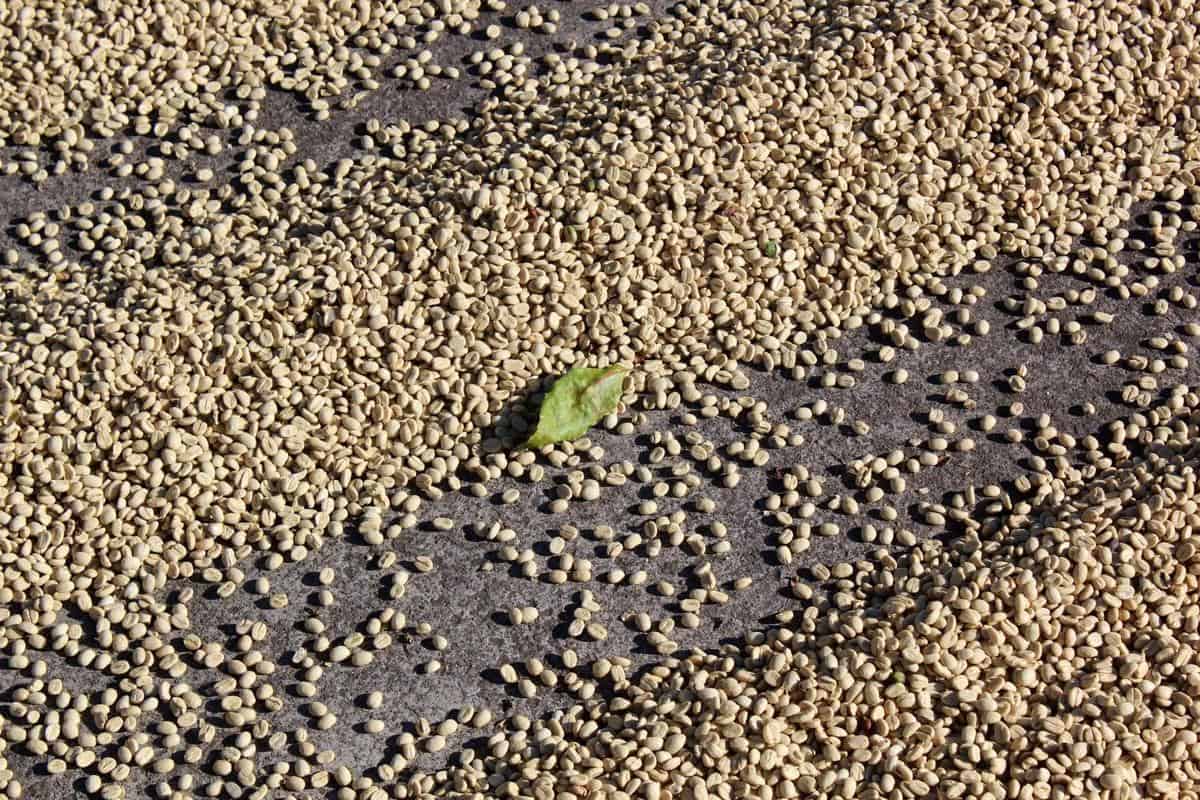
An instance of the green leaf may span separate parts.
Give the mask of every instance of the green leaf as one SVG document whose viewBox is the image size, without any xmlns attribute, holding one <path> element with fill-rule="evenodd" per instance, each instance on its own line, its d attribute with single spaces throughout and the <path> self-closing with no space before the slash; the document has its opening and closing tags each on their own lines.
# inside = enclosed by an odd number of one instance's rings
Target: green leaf
<svg viewBox="0 0 1200 800">
<path fill-rule="evenodd" d="M 588 429 L 606 415 L 614 411 L 621 397 L 623 381 L 628 369 L 619 365 L 604 368 L 573 368 L 555 382 L 541 404 L 537 429 L 524 445 L 536 449 L 553 443 L 574 440 L 584 435 Z"/>
</svg>

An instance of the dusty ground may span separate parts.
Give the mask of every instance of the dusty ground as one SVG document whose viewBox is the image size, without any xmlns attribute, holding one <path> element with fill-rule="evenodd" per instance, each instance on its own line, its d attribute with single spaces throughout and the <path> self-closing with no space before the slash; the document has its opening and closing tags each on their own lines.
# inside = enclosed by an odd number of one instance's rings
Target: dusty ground
<svg viewBox="0 0 1200 800">
<path fill-rule="evenodd" d="M 1106 327 L 1088 326 L 1088 342 L 1070 347 L 1050 335 L 1039 345 L 1029 345 L 999 301 L 1017 291 L 1018 276 L 1004 263 L 988 272 L 947 278 L 949 287 L 982 286 L 987 294 L 970 309 L 973 317 L 991 322 L 991 333 L 965 346 L 927 343 L 884 366 L 871 357 L 880 345 L 864 327 L 836 342 L 838 372 L 849 358 L 861 355 L 868 363 L 853 389 L 820 389 L 821 366 L 802 381 L 758 373 L 748 394 L 768 402 L 773 420 L 790 424 L 805 437 L 804 446 L 773 451 L 765 468 L 745 467 L 742 483 L 734 489 L 722 489 L 705 475 L 690 499 L 659 499 L 659 515 L 681 508 L 688 512 L 684 530 L 704 532 L 714 519 L 728 525 L 729 554 L 702 557 L 668 546 L 654 559 L 634 551 L 609 560 L 592 530 L 605 523 L 622 535 L 642 528 L 635 504 L 649 497 L 651 484 L 632 481 L 589 504 L 573 504 L 569 514 L 549 514 L 546 505 L 561 470 L 550 469 L 541 483 L 509 479 L 496 484 L 484 499 L 457 492 L 420 510 L 421 525 L 400 539 L 371 548 L 354 535 L 326 546 L 306 560 L 269 573 L 272 591 L 289 595 L 289 607 L 272 611 L 261 598 L 243 590 L 220 600 L 205 583 L 192 583 L 194 631 L 205 639 L 230 644 L 239 620 L 266 620 L 271 631 L 263 649 L 281 665 L 273 680 L 286 703 L 270 720 L 273 731 L 306 726 L 290 654 L 313 641 L 298 625 L 310 613 L 319 613 L 332 639 L 348 634 L 389 604 L 406 614 L 408 629 L 368 667 L 332 666 L 320 682 L 318 698 L 338 715 L 338 726 L 312 736 L 340 762 L 365 771 L 385 759 L 391 740 L 423 717 L 435 723 L 466 704 L 497 712 L 549 713 L 570 699 L 545 689 L 528 701 L 498 680 L 498 666 L 536 656 L 553 666 L 562 650 L 573 646 L 583 662 L 602 655 L 627 655 L 639 665 L 658 658 L 622 619 L 627 612 L 646 611 L 654 620 L 678 616 L 677 600 L 659 596 L 649 587 L 663 578 L 686 590 L 694 567 L 708 559 L 722 583 L 749 576 L 754 584 L 723 606 L 705 606 L 699 629 L 671 634 L 683 647 L 706 647 L 764 624 L 765 617 L 793 603 L 785 594 L 788 582 L 814 565 L 857 559 L 871 551 L 857 533 L 864 524 L 887 525 L 867 503 L 855 517 L 820 508 L 812 522 L 836 522 L 838 534 L 820 538 L 791 565 L 778 564 L 773 555 L 778 531 L 763 508 L 766 496 L 780 490 L 775 470 L 802 462 L 826 485 L 819 507 L 835 492 L 848 493 L 838 469 L 852 458 L 886 452 L 932 436 L 925 412 L 939 407 L 960 429 L 948 439 L 975 438 L 975 451 L 945 454 L 942 464 L 909 477 L 907 492 L 887 498 L 902 514 L 892 526 L 932 532 L 914 518 L 920 501 L 943 502 L 950 492 L 1016 478 L 1030 449 L 1001 441 L 1009 426 L 1028 431 L 1033 418 L 1048 413 L 1058 428 L 1081 437 L 1130 412 L 1118 395 L 1130 372 L 1098 363 L 1097 355 L 1110 348 L 1147 354 L 1146 337 L 1178 335 L 1179 324 L 1200 317 L 1173 305 L 1167 316 L 1150 316 L 1146 302 L 1173 284 L 1196 290 L 1196 269 L 1165 276 L 1147 298 L 1122 301 L 1104 294 L 1090 310 L 1110 310 L 1117 318 Z M 459 114 L 482 96 L 468 81 L 439 81 L 429 93 L 402 91 L 388 80 L 358 108 L 317 124 L 292 97 L 273 95 L 258 125 L 294 128 L 301 157 L 323 164 L 356 153 L 355 137 L 365 120 L 421 119 Z M 517 532 L 517 549 L 532 548 L 541 574 L 547 571 L 549 537 L 568 522 L 581 532 L 567 550 L 592 561 L 597 579 L 612 568 L 648 571 L 647 586 L 609 586 L 600 580 L 559 586 L 522 576 L 494 558 L 499 545 L 479 536 L 495 520 Z M 10 227 L 30 212 L 82 201 L 102 186 L 128 183 L 99 172 L 55 178 L 39 189 L 12 178 L 0 178 L 0 201 Z M 747 434 L 723 417 L 689 428 L 680 424 L 680 411 L 653 412 L 637 436 L 596 433 L 606 463 L 627 459 L 649 465 L 652 432 L 697 430 L 720 446 Z M 563 4 L 563 31 L 553 39 L 507 28 L 504 41 L 522 38 L 531 50 L 560 46 L 570 36 L 584 41 L 602 26 L 582 20 L 583 3 Z M 601 643 L 576 639 L 565 634 L 578 591 L 594 591 L 609 638 Z M 843 427 L 791 420 L 786 412 L 821 398 L 871 425 L 867 435 L 849 436 Z M 28 772 L 27 798 L 65 798 L 82 790 L 76 773 L 50 777 L 27 757 L 15 756 L 9 762 Z M 947 405 L 934 377 L 945 369 L 979 370 L 980 383 L 964 387 L 978 405 L 972 412 Z M 1015 399 L 1004 385 L 1005 372 L 1021 363 L 1031 370 L 1022 417 L 1010 420 L 997 412 Z M 433 572 L 413 575 L 404 599 L 388 601 L 385 578 L 420 555 L 433 559 Z M 77 689 L 99 690 L 112 678 L 51 660 L 51 673 Z M 452 36 L 435 46 L 440 64 L 454 64 L 484 43 Z M 417 667 L 435 656 L 418 623 L 449 640 L 440 674 L 422 675 Z M 333 606 L 317 609 L 315 573 L 325 566 L 334 567 Z M 513 627 L 495 616 L 512 605 L 538 607 L 538 622 Z M 1085 285 L 1068 276 L 1040 278 L 1039 297 Z M 1196 383 L 1196 359 L 1187 371 L 1168 371 L 1159 384 Z M 195 687 L 210 686 L 219 676 L 214 670 L 194 669 L 188 678 Z M 359 701 L 376 688 L 386 693 L 383 708 L 371 713 Z M 885 383 L 880 376 L 900 366 L 912 373 L 904 387 Z M 989 437 L 974 427 L 984 413 L 998 414 L 1001 422 Z M 656 479 L 689 460 L 685 454 L 652 466 Z M 368 735 L 360 725 L 371 716 L 386 721 L 386 735 Z M 691 510 L 700 494 L 717 502 L 712 515 Z M 498 494 L 511 486 L 521 490 L 520 502 L 502 506 Z M 436 532 L 428 522 L 441 515 L 456 521 L 450 532 Z M 379 570 L 376 559 L 387 550 L 398 554 L 397 566 Z M 24 679 L 12 672 L 0 671 L 0 692 Z M 1077 406 L 1093 401 L 1097 415 L 1084 417 Z M 227 170 L 236 148 L 214 162 Z M 1084 312 L 1070 308 L 1058 314 L 1065 321 Z M 181 177 L 198 165 L 172 165 Z M 251 563 L 248 580 L 267 573 Z M 142 796 L 142 778 L 129 796 Z"/>
</svg>

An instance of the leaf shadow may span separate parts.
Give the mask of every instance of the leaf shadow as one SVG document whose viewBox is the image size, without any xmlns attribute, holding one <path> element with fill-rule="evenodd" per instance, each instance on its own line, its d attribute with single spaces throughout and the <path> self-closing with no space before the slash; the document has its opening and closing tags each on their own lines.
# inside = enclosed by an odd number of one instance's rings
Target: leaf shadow
<svg viewBox="0 0 1200 800">
<path fill-rule="evenodd" d="M 553 380 L 553 376 L 547 375 L 530 382 L 527 386 L 513 394 L 494 417 L 492 422 L 481 430 L 481 447 L 484 453 L 495 452 L 507 452 L 516 449 L 535 429 L 542 400 Z"/>
</svg>

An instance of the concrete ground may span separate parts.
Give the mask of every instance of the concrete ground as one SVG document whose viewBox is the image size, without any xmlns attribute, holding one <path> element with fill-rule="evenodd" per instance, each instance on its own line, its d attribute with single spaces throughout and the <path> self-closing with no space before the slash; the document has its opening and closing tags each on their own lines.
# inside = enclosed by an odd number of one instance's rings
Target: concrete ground
<svg viewBox="0 0 1200 800">
<path fill-rule="evenodd" d="M 564 514 L 551 514 L 546 506 L 564 470 L 550 469 L 543 481 L 505 479 L 481 499 L 457 492 L 420 509 L 421 524 L 398 540 L 371 547 L 354 535 L 327 545 L 304 561 L 267 573 L 258 562 L 246 565 L 248 581 L 263 574 L 292 602 L 276 611 L 243 589 L 224 600 L 197 581 L 191 611 L 197 635 L 230 647 L 240 620 L 266 621 L 270 632 L 261 649 L 280 665 L 272 681 L 285 704 L 268 719 L 276 732 L 309 726 L 290 655 L 314 639 L 299 627 L 306 616 L 319 614 L 332 640 L 360 629 L 372 614 L 390 605 L 407 615 L 407 628 L 366 667 L 331 666 L 319 683 L 318 699 L 338 716 L 338 725 L 311 738 L 357 772 L 366 773 L 388 758 L 394 737 L 425 719 L 436 723 L 463 706 L 489 707 L 499 718 L 512 713 L 547 714 L 571 701 L 564 693 L 544 689 L 528 700 L 499 680 L 499 665 L 537 657 L 555 668 L 565 647 L 575 648 L 582 664 L 600 656 L 625 655 L 641 666 L 659 657 L 623 619 L 631 612 L 645 612 L 655 620 L 680 617 L 678 600 L 661 596 L 650 588 L 661 579 L 684 591 L 691 585 L 693 568 L 708 560 L 722 585 L 744 576 L 754 580 L 724 605 L 703 607 L 700 627 L 671 634 L 682 647 L 709 647 L 763 625 L 766 616 L 794 604 L 785 591 L 790 580 L 809 575 L 811 566 L 864 558 L 874 547 L 861 541 L 862 525 L 908 527 L 924 536 L 934 532 L 918 520 L 919 502 L 943 502 L 950 493 L 1019 477 L 1031 448 L 1006 443 L 1001 435 L 1010 426 L 1027 432 L 1038 414 L 1049 414 L 1057 428 L 1081 437 L 1134 410 L 1120 402 L 1120 391 L 1133 373 L 1100 364 L 1096 356 L 1111 348 L 1150 355 L 1144 340 L 1153 335 L 1178 336 L 1180 324 L 1200 317 L 1173 305 L 1166 316 L 1151 316 L 1145 299 L 1124 301 L 1102 293 L 1091 308 L 1069 308 L 1057 315 L 1064 321 L 1101 308 L 1116 315 L 1109 326 L 1087 326 L 1088 341 L 1072 347 L 1049 335 L 1039 346 L 1028 343 L 1000 302 L 1023 291 L 1010 265 L 998 264 L 990 272 L 947 278 L 949 287 L 982 286 L 987 294 L 970 309 L 973 318 L 990 321 L 991 333 L 963 346 L 927 342 L 884 366 L 871 358 L 881 343 L 866 326 L 838 340 L 835 373 L 845 372 L 847 359 L 860 355 L 868 362 L 853 389 L 821 388 L 819 366 L 803 382 L 757 372 L 746 394 L 767 402 L 773 418 L 804 434 L 804 445 L 773 450 L 765 467 L 747 467 L 737 488 L 722 488 L 684 454 L 651 465 L 652 433 L 698 431 L 720 447 L 749 434 L 722 416 L 686 427 L 677 412 L 652 412 L 636 436 L 597 432 L 591 439 L 605 449 L 601 463 L 628 460 L 647 466 L 657 481 L 687 463 L 703 480 L 689 499 L 658 499 L 659 516 L 681 508 L 687 515 L 683 527 L 715 543 L 706 526 L 717 520 L 728 526 L 729 553 L 702 557 L 669 545 L 651 559 L 639 548 L 610 559 L 593 531 L 608 524 L 621 536 L 643 529 L 636 505 L 652 496 L 652 483 L 630 482 Z M 355 154 L 354 138 L 365 120 L 423 119 L 459 114 L 483 95 L 467 81 L 440 81 L 428 93 L 405 92 L 388 79 L 357 108 L 318 124 L 291 96 L 272 94 L 257 125 L 292 127 L 300 157 L 324 163 Z M 909 478 L 906 492 L 886 498 L 901 514 L 894 524 L 879 520 L 879 508 L 865 503 L 855 516 L 823 508 L 833 493 L 851 493 L 839 469 L 851 459 L 901 448 L 913 456 L 931 433 L 926 412 L 936 407 L 959 427 L 948 439 L 974 438 L 974 451 L 947 453 L 940 464 Z M 764 507 L 770 493 L 781 491 L 778 469 L 804 463 L 825 486 L 812 523 L 833 522 L 840 528 L 786 566 L 773 556 L 779 528 Z M 539 577 L 549 570 L 551 536 L 567 523 L 581 532 L 566 550 L 591 561 L 596 578 L 585 585 L 527 578 L 497 559 L 498 544 L 480 535 L 494 521 L 517 532 L 516 548 L 532 550 Z M 13 178 L 0 178 L 0 203 L 10 227 L 30 212 L 80 202 L 102 186 L 128 184 L 101 171 L 55 178 L 39 189 Z M 41 763 L 10 748 L 9 764 L 23 774 L 27 798 L 62 798 L 82 793 L 79 772 L 50 777 Z M 570 37 L 588 41 L 603 25 L 583 20 L 584 3 L 559 3 L 565 24 L 554 39 L 507 28 L 502 42 L 522 38 L 532 52 L 557 46 Z M 822 398 L 871 426 L 866 435 L 850 436 L 844 426 L 789 419 L 788 411 Z M 580 589 L 592 590 L 609 637 L 601 642 L 567 635 Z M 947 404 L 935 376 L 948 369 L 979 371 L 980 381 L 965 388 L 977 405 L 973 412 Z M 96 691 L 114 679 L 49 659 L 52 673 L 73 689 Z M 1023 364 L 1030 370 L 1022 417 L 1010 419 L 997 412 L 1018 398 L 1007 391 L 1007 371 Z M 419 555 L 433 560 L 432 572 L 413 575 L 402 600 L 387 599 L 388 574 L 412 565 Z M 493 45 L 452 35 L 434 47 L 440 64 L 458 63 L 469 51 Z M 1192 260 L 1186 271 L 1163 276 L 1149 298 L 1176 284 L 1194 293 L 1200 283 Z M 647 586 L 609 585 L 598 578 L 613 569 L 648 572 Z M 1043 298 L 1086 284 L 1067 276 L 1042 277 L 1036 294 Z M 536 606 L 538 621 L 512 627 L 497 614 L 512 606 Z M 439 674 L 423 674 L 435 633 L 448 641 Z M 332 606 L 318 607 L 316 572 L 333 567 Z M 194 687 L 209 690 L 222 673 L 197 667 L 187 677 Z M 1199 367 L 1160 375 L 1160 385 L 1197 382 Z M 0 697 L 26 680 L 12 671 L 0 671 Z M 881 376 L 901 366 L 913 376 L 903 387 L 885 382 Z M 387 698 L 378 712 L 364 709 L 361 697 L 377 689 Z M 1001 418 L 991 436 L 977 430 L 978 418 L 989 412 Z M 362 724 L 370 717 L 385 721 L 385 735 L 368 734 Z M 716 502 L 713 513 L 699 513 L 692 503 L 703 494 Z M 514 486 L 522 493 L 518 503 L 500 504 L 499 493 Z M 456 521 L 451 531 L 434 531 L 431 520 L 442 515 Z M 139 773 L 128 796 L 144 796 L 150 782 Z M 397 554 L 396 565 L 379 569 L 378 558 L 387 551 Z M 213 161 L 227 171 L 236 149 Z M 1078 412 L 1086 400 L 1097 406 L 1093 417 Z M 172 164 L 181 176 L 197 164 Z M 214 706 L 207 709 L 211 722 L 220 723 Z"/>
</svg>

